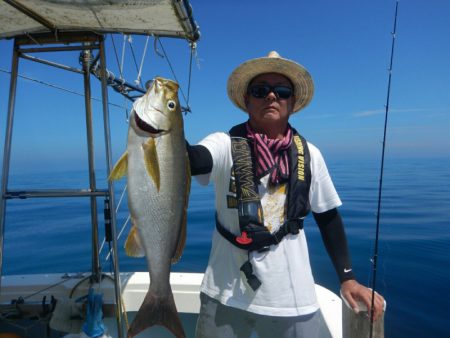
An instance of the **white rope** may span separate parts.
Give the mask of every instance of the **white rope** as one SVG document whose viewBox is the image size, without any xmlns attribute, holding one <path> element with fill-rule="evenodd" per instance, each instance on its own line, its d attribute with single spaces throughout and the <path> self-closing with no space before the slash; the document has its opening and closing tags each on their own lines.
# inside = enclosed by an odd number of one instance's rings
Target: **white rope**
<svg viewBox="0 0 450 338">
<path fill-rule="evenodd" d="M 135 81 L 136 84 L 139 85 L 141 81 L 141 77 L 143 65 L 145 57 L 147 50 L 149 38 L 149 36 L 147 36 L 146 42 L 145 44 L 143 53 L 137 78 Z"/>
<path fill-rule="evenodd" d="M 200 58 L 198 54 L 197 44 L 194 41 L 191 46 L 191 49 L 192 47 L 194 51 L 193 55 L 194 54 L 195 63 L 197 67 L 197 69 L 201 70 L 201 62 L 203 62 L 203 59 Z"/>
<path fill-rule="evenodd" d="M 125 229 L 125 228 L 131 219 L 131 215 L 128 215 L 127 219 L 121 229 L 118 235 L 118 239 L 120 238 Z M 110 258 L 112 252 L 112 248 L 111 250 L 109 250 L 108 254 L 105 259 L 105 262 L 107 262 Z"/>
<path fill-rule="evenodd" d="M 120 198 L 117 204 L 116 211 L 115 209 L 115 214 L 117 215 L 119 208 L 125 195 L 125 193 L 127 189 L 127 185 L 126 184 L 123 190 Z M 101 245 L 99 251 L 99 255 L 102 253 L 104 246 L 106 243 L 106 238 L 104 237 Z M 123 231 L 124 228 L 126 224 L 122 226 L 122 229 L 120 234 L 119 233 L 118 240 L 120 237 L 120 235 Z M 129 220 L 125 221 L 128 222 L 128 221 Z"/>
<path fill-rule="evenodd" d="M 128 104 L 128 100 L 124 95 L 124 104 L 125 110 L 126 124 L 129 125 L 129 113 Z"/>
<path fill-rule="evenodd" d="M 117 213 L 119 208 L 124 197 L 125 193 L 127 189 L 127 185 L 126 184 L 123 190 L 120 198 L 118 203 L 117 204 L 116 210 L 115 211 L 117 215 Z"/>
<path fill-rule="evenodd" d="M 120 78 L 121 79 L 123 79 L 122 69 L 121 68 L 118 56 L 117 51 L 113 34 L 110 34 L 111 38 L 111 40 L 113 47 L 117 64 L 118 68 L 119 68 Z"/>
<path fill-rule="evenodd" d="M 137 63 L 136 56 L 134 52 L 132 37 L 130 36 L 128 40 L 128 41 L 130 48 L 130 49 L 134 63 L 136 70 L 137 73 L 139 73 L 139 68 Z M 143 87 L 142 83 L 140 83 L 142 87 Z"/>
<path fill-rule="evenodd" d="M 122 52 L 120 68 L 121 80 L 123 79 L 122 74 L 124 62 L 125 54 L 125 49 L 126 45 L 127 35 L 124 34 L 123 37 Z"/>
</svg>

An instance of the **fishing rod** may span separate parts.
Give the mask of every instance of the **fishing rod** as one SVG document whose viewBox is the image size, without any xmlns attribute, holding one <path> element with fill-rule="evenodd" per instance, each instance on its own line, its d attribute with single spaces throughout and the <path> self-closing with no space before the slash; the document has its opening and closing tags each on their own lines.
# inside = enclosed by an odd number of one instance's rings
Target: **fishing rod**
<svg viewBox="0 0 450 338">
<path fill-rule="evenodd" d="M 387 95 L 385 109 L 384 130 L 383 134 L 382 151 L 381 161 L 380 176 L 378 194 L 377 216 L 376 221 L 376 233 L 373 260 L 372 290 L 371 308 L 370 329 L 370 338 L 374 337 L 373 336 L 373 318 L 376 283 L 377 264 L 378 254 L 378 248 L 380 224 L 380 220 L 381 200 L 383 180 L 384 167 L 385 151 L 387 128 L 389 110 L 390 98 L 391 84 L 394 52 L 395 44 L 399 1 L 397 0 L 396 2 L 391 46 L 390 63 L 388 71 L 388 78 Z"/>
</svg>

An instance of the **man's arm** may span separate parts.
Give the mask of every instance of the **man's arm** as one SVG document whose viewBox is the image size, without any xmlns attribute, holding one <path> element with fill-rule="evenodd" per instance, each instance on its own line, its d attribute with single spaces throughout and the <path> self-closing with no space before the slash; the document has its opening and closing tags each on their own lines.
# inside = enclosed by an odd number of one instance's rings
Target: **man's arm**
<svg viewBox="0 0 450 338">
<path fill-rule="evenodd" d="M 194 176 L 198 175 L 207 174 L 211 172 L 213 165 L 213 161 L 212 157 L 210 153 L 206 147 L 201 145 L 197 145 L 191 146 L 186 140 L 186 146 L 189 158 L 191 171 L 191 175 Z"/>
<path fill-rule="evenodd" d="M 343 224 L 342 219 L 337 209 L 335 208 L 322 213 L 313 213 L 315 220 L 319 227 L 324 244 L 333 264 L 341 283 L 347 280 L 356 279 L 352 270 L 351 260 Z"/>
<path fill-rule="evenodd" d="M 364 302 L 367 308 L 370 309 L 372 301 L 372 294 L 371 290 L 357 282 L 352 270 L 351 261 L 342 219 L 336 208 L 323 213 L 312 213 L 319 227 L 324 244 L 336 270 L 341 283 L 341 290 L 342 294 L 356 313 L 360 312 L 357 305 L 358 300 Z M 375 295 L 373 319 L 376 320 L 382 315 L 384 304 L 384 298 L 376 292 Z"/>
</svg>

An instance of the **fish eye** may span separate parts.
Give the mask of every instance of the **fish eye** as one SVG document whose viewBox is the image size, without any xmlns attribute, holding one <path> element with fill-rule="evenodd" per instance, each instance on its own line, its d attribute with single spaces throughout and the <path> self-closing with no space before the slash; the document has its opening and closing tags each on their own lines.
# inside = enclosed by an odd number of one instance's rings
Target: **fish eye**
<svg viewBox="0 0 450 338">
<path fill-rule="evenodd" d="M 167 103 L 167 107 L 171 110 L 175 109 L 176 105 L 175 101 L 171 100 L 170 99 Z"/>
</svg>

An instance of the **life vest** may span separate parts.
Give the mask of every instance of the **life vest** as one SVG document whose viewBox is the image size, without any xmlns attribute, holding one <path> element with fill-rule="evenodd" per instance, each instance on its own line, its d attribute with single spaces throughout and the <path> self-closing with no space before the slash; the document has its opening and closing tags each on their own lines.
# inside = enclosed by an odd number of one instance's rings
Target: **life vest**
<svg viewBox="0 0 450 338">
<path fill-rule="evenodd" d="M 309 190 L 311 182 L 310 155 L 306 140 L 293 128 L 293 141 L 288 151 L 289 165 L 289 177 L 287 193 L 287 213 L 284 222 L 276 232 L 272 234 L 264 224 L 263 212 L 258 191 L 258 183 L 256 176 L 253 148 L 246 137 L 247 131 L 244 123 L 233 127 L 229 132 L 231 139 L 231 151 L 233 162 L 233 177 L 230 184 L 230 189 L 236 196 L 227 196 L 228 206 L 235 206 L 238 210 L 240 235 L 233 234 L 219 222 L 216 214 L 216 228 L 221 235 L 238 248 L 249 251 L 264 251 L 269 249 L 270 245 L 276 245 L 288 234 L 298 234 L 300 229 L 303 229 L 303 220 L 310 211 L 309 196 Z M 251 264 L 248 260 L 241 268 L 245 275 L 250 286 L 255 290 L 262 284 L 253 273 Z"/>
</svg>

